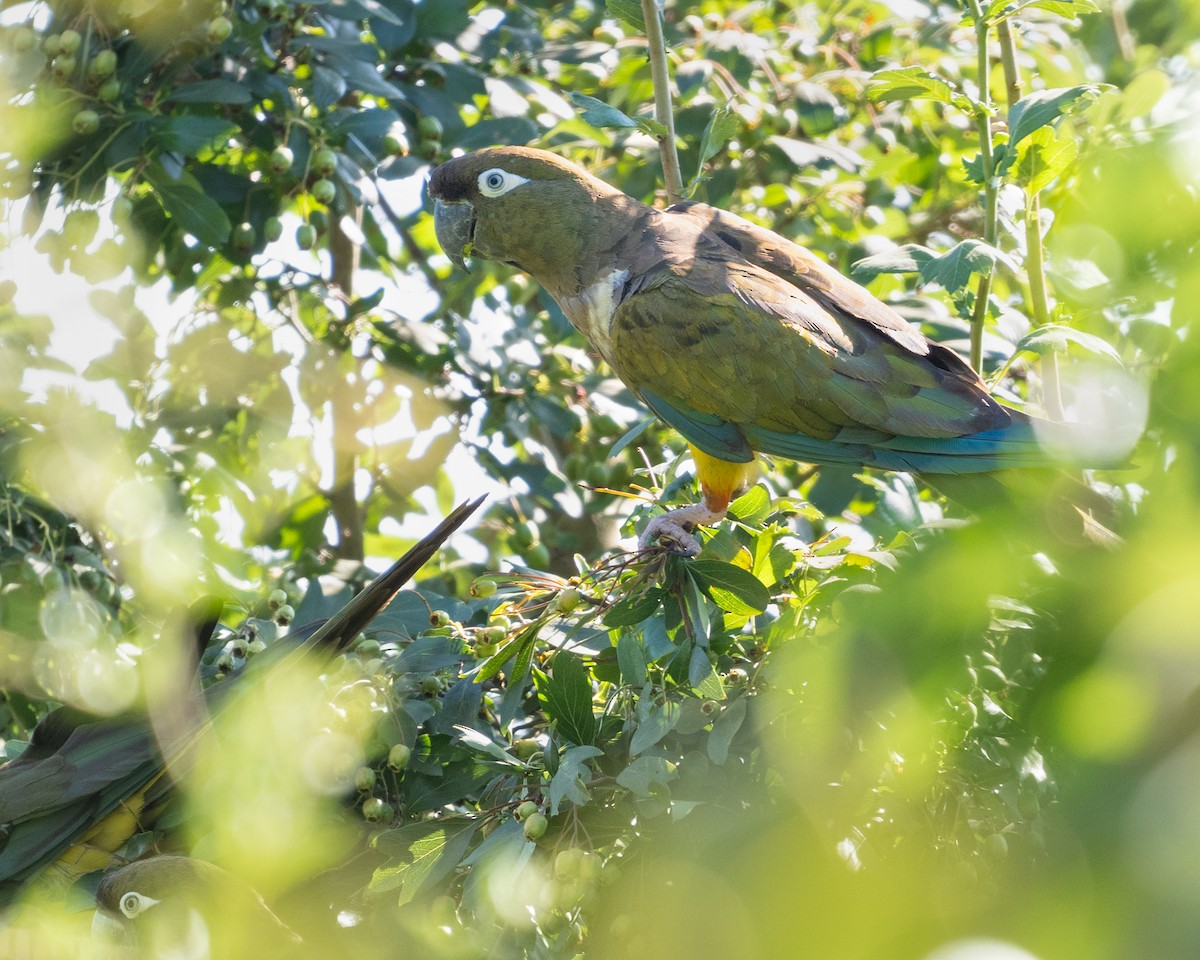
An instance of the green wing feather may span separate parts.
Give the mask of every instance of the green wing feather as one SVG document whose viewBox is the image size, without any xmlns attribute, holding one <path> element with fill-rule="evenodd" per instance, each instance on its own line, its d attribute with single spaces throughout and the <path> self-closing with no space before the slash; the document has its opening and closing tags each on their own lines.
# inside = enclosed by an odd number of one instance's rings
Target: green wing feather
<svg viewBox="0 0 1200 960">
<path fill-rule="evenodd" d="M 996 404 L 974 372 L 953 352 L 922 337 L 882 303 L 793 244 L 713 208 L 691 204 L 673 225 L 669 210 L 660 226 L 677 234 L 658 241 L 668 255 L 627 289 L 613 316 L 612 337 L 615 371 L 654 411 L 700 449 L 717 457 L 741 461 L 749 450 L 816 463 L 866 464 L 892 469 L 952 473 L 986 472 L 1008 466 L 1050 465 L 1053 461 L 1039 445 L 1029 419 Z"/>
</svg>

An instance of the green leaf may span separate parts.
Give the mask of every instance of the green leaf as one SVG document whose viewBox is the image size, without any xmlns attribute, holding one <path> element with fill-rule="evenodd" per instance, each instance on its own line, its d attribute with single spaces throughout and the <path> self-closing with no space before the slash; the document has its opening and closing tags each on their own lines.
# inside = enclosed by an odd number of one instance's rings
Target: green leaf
<svg viewBox="0 0 1200 960">
<path fill-rule="evenodd" d="M 970 104 L 964 95 L 954 90 L 948 82 L 918 66 L 905 68 L 884 70 L 872 75 L 867 90 L 868 97 L 875 102 L 900 101 L 914 99 L 928 99 L 957 106 L 963 109 L 969 108 Z"/>
<path fill-rule="evenodd" d="M 572 746 L 563 752 L 547 790 L 551 816 L 557 814 L 563 800 L 567 800 L 576 805 L 586 804 L 591 798 L 585 786 L 591 781 L 592 773 L 591 768 L 587 765 L 588 761 L 602 755 L 603 751 L 593 746 Z"/>
<path fill-rule="evenodd" d="M 663 140 L 668 137 L 669 132 L 665 124 L 656 119 L 645 117 L 635 117 L 634 120 L 638 128 L 647 134 L 659 140 Z M 682 150 L 685 145 L 681 143 L 679 146 Z"/>
<path fill-rule="evenodd" d="M 861 283 L 867 283 L 880 274 L 905 273 L 919 273 L 924 264 L 936 259 L 937 255 L 933 250 L 918 244 L 906 244 L 862 259 L 851 264 L 851 272 L 854 279 Z"/>
<path fill-rule="evenodd" d="M 195 156 L 205 148 L 228 139 L 229 134 L 236 129 L 236 125 L 225 118 L 200 116 L 189 114 L 182 114 L 169 118 L 164 135 L 164 146 L 188 156 Z"/>
<path fill-rule="evenodd" d="M 1115 348 L 1106 341 L 1096 336 L 1061 325 L 1048 324 L 1037 328 L 1025 336 L 1016 346 L 1016 352 L 1027 352 L 1042 355 L 1053 352 L 1064 354 L 1072 343 L 1092 353 L 1120 362 L 1120 355 Z"/>
<path fill-rule="evenodd" d="M 1100 11 L 1099 6 L 1092 0 L 1028 0 L 1024 3 L 1019 0 L 992 0 L 985 13 L 985 18 L 991 25 L 1011 17 L 1027 9 L 1040 9 L 1072 20 L 1077 16 Z"/>
<path fill-rule="evenodd" d="M 606 0 L 606 8 L 609 15 L 621 21 L 641 33 L 645 33 L 645 23 L 641 3 L 637 0 Z"/>
<path fill-rule="evenodd" d="M 249 104 L 253 98 L 251 92 L 244 86 L 234 81 L 226 79 L 212 79 L 184 85 L 174 88 L 164 99 L 169 102 L 182 103 L 206 103 L 232 105 Z"/>
<path fill-rule="evenodd" d="M 639 757 L 632 761 L 616 778 L 617 783 L 629 790 L 637 797 L 645 798 L 651 795 L 651 786 L 656 783 L 664 785 L 677 778 L 676 765 L 661 757 Z"/>
<path fill-rule="evenodd" d="M 691 561 L 690 572 L 702 580 L 710 597 L 721 609 L 734 614 L 749 615 L 763 612 L 770 603 L 770 593 L 760 579 L 745 569 L 722 561 L 701 558 Z"/>
<path fill-rule="evenodd" d="M 1061 137 L 1052 129 L 1045 127 L 1032 133 L 1020 146 L 1016 177 L 1030 195 L 1036 194 L 1047 187 L 1073 164 L 1079 151 L 1074 139 L 1066 136 Z"/>
<path fill-rule="evenodd" d="M 571 100 L 581 111 L 580 116 L 586 122 L 595 127 L 639 128 L 638 122 L 628 116 L 618 109 L 609 105 L 598 99 L 582 94 L 573 92 L 569 94 Z"/>
<path fill-rule="evenodd" d="M 756 484 L 732 502 L 729 508 L 730 515 L 740 522 L 751 526 L 761 523 L 771 511 L 771 496 L 762 484 Z"/>
<path fill-rule="evenodd" d="M 693 648 L 688 671 L 688 680 L 697 696 L 709 700 L 723 700 L 725 696 L 724 685 L 715 671 L 706 650 L 698 645 Z"/>
<path fill-rule="evenodd" d="M 651 590 L 642 595 L 623 598 L 606 611 L 603 616 L 605 625 L 611 628 L 636 625 L 654 614 L 661 604 L 661 591 Z"/>
<path fill-rule="evenodd" d="M 651 705 L 648 715 L 640 722 L 631 739 L 629 750 L 631 757 L 642 752 L 657 743 L 671 731 L 679 721 L 680 715 L 679 703 L 672 701 Z"/>
<path fill-rule="evenodd" d="M 382 833 L 373 840 L 372 846 L 391 857 L 400 857 L 402 862 L 395 864 L 387 864 L 376 869 L 368 886 L 368 891 L 373 893 L 389 892 L 399 887 L 398 904 L 403 905 L 447 875 L 458 865 L 479 822 L 449 821 L 425 821 Z"/>
<path fill-rule="evenodd" d="M 640 643 L 636 636 L 630 631 L 622 631 L 617 640 L 616 647 L 618 663 L 622 680 L 625 684 L 636 687 L 642 686 L 647 678 L 647 665 L 645 656 Z"/>
<path fill-rule="evenodd" d="M 998 261 L 1013 266 L 1000 251 L 980 240 L 969 239 L 961 241 L 946 253 L 922 265 L 920 274 L 923 281 L 940 284 L 947 292 L 953 294 L 965 288 L 974 273 L 984 274 L 990 272 Z"/>
<path fill-rule="evenodd" d="M 506 642 L 490 657 L 483 664 L 474 678 L 476 683 L 481 683 L 496 676 L 510 659 L 516 658 L 516 664 L 511 672 L 511 679 L 522 677 L 530 662 L 538 631 L 536 625 L 532 625 Z"/>
<path fill-rule="evenodd" d="M 1020 99 L 1011 109 L 1008 118 L 1010 149 L 1038 129 L 1056 120 L 1083 98 L 1090 100 L 1099 94 L 1100 88 L 1097 84 L 1085 84 L 1072 87 L 1038 91 Z"/>
<path fill-rule="evenodd" d="M 751 572 L 768 588 L 782 580 L 796 565 L 797 559 L 793 551 L 778 543 L 776 534 L 764 533 L 755 539 Z"/>
<path fill-rule="evenodd" d="M 146 171 L 146 178 L 154 188 L 166 211 L 181 229 L 194 236 L 202 243 L 209 246 L 221 245 L 228 237 L 232 228 L 229 219 L 218 204 L 186 180 L 174 180 L 168 177 L 162 169 L 153 166 Z"/>
<path fill-rule="evenodd" d="M 489 755 L 502 762 L 519 767 L 523 767 L 523 763 L 511 754 L 502 746 L 483 733 L 470 727 L 460 724 L 454 724 L 453 729 L 464 743 L 472 748 Z"/>
<path fill-rule="evenodd" d="M 583 745 L 591 744 L 595 738 L 596 722 L 592 707 L 593 691 L 589 672 L 578 656 L 561 650 L 552 658 L 549 675 L 539 675 L 537 680 L 538 690 L 545 704 L 546 712 L 550 719 L 556 722 L 558 731 L 572 743 Z"/>
<path fill-rule="evenodd" d="M 722 765 L 726 762 L 731 741 L 744 722 L 747 710 L 746 698 L 738 698 L 728 705 L 714 723 L 707 745 L 708 758 L 715 764 Z"/>
<path fill-rule="evenodd" d="M 722 149 L 726 142 L 738 132 L 739 118 L 731 109 L 728 103 L 721 103 L 713 111 L 702 135 L 697 166 L 696 177 L 699 178 L 705 164 Z"/>
</svg>

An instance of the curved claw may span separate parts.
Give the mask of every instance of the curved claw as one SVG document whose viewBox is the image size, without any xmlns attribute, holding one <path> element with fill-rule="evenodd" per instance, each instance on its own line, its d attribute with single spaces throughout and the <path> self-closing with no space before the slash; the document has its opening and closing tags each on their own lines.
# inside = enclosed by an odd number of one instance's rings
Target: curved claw
<svg viewBox="0 0 1200 960">
<path fill-rule="evenodd" d="M 692 558 L 701 552 L 701 546 L 691 532 L 697 525 L 713 525 L 726 516 L 726 509 L 715 510 L 704 504 L 696 504 L 673 510 L 653 519 L 639 538 L 639 547 L 646 550 L 657 543 L 673 554 Z"/>
</svg>

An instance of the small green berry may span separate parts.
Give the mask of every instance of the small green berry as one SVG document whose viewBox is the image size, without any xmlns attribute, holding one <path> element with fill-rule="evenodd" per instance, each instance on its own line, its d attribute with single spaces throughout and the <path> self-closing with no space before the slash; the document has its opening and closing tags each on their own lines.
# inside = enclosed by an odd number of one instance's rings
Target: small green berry
<svg viewBox="0 0 1200 960">
<path fill-rule="evenodd" d="M 263 231 L 266 242 L 273 242 L 277 241 L 282 237 L 283 229 L 282 221 L 277 217 L 270 217 L 265 221 Z"/>
<path fill-rule="evenodd" d="M 444 132 L 444 128 L 442 122 L 436 117 L 431 115 L 427 115 L 420 118 L 418 125 L 418 132 L 423 140 L 428 140 L 439 141 L 443 138 Z"/>
<path fill-rule="evenodd" d="M 270 155 L 269 162 L 270 168 L 277 173 L 283 173 L 290 169 L 294 161 L 294 153 L 290 148 L 284 145 L 279 145 L 274 149 Z"/>
<path fill-rule="evenodd" d="M 261 653 L 267 649 L 267 645 L 266 642 L 260 639 L 256 639 L 247 644 L 247 656 L 254 656 Z"/>
<path fill-rule="evenodd" d="M 392 746 L 389 752 L 387 762 L 389 767 L 395 771 L 401 771 L 407 768 L 411 760 L 411 749 L 407 746 L 403 744 L 397 744 Z"/>
<path fill-rule="evenodd" d="M 420 689 L 423 694 L 430 696 L 434 696 L 442 692 L 444 685 L 441 679 L 436 676 L 431 674 L 422 678 L 420 682 Z"/>
<path fill-rule="evenodd" d="M 54 58 L 62 51 L 61 34 L 49 34 L 42 40 L 42 52 L 49 58 Z"/>
<path fill-rule="evenodd" d="M 554 862 L 554 876 L 561 881 L 569 881 L 577 879 L 580 875 L 584 857 L 584 850 L 577 848 L 570 848 L 559 851 Z"/>
<path fill-rule="evenodd" d="M 61 81 L 65 80 L 72 76 L 77 66 L 77 59 L 72 55 L 64 53 L 54 58 L 51 64 L 51 71 L 55 78 Z"/>
<path fill-rule="evenodd" d="M 245 222 L 238 223 L 233 231 L 232 240 L 235 247 L 240 250 L 248 250 L 254 247 L 256 236 L 256 232 L 252 224 Z"/>
<path fill-rule="evenodd" d="M 37 39 L 37 35 L 34 30 L 27 26 L 22 25 L 15 30 L 10 39 L 11 49 L 17 53 L 24 53 L 29 51 L 35 46 Z"/>
<path fill-rule="evenodd" d="M 59 36 L 59 47 L 61 52 L 67 54 L 73 54 L 79 49 L 82 42 L 82 37 L 79 32 L 72 29 L 69 29 L 62 32 Z"/>
<path fill-rule="evenodd" d="M 429 616 L 429 620 L 432 627 L 438 628 L 448 626 L 451 621 L 450 615 L 446 611 L 439 609 L 434 609 Z"/>
<path fill-rule="evenodd" d="M 383 148 L 386 153 L 393 156 L 407 156 L 411 148 L 408 138 L 402 133 L 393 133 L 385 136 L 383 142 Z"/>
<path fill-rule="evenodd" d="M 532 841 L 536 841 L 545 835 L 549 825 L 549 821 L 544 814 L 538 812 L 532 814 L 524 821 L 523 828 L 524 834 L 527 839 Z"/>
<path fill-rule="evenodd" d="M 514 815 L 519 822 L 523 822 L 529 817 L 540 812 L 539 806 L 534 802 L 530 800 L 525 800 L 515 808 Z"/>
<path fill-rule="evenodd" d="M 361 766 L 355 772 L 354 781 L 356 790 L 361 793 L 370 793 L 375 787 L 377 780 L 377 776 L 374 769 L 366 766 Z"/>
<path fill-rule="evenodd" d="M 99 115 L 95 111 L 88 109 L 77 112 L 72 121 L 73 130 L 80 135 L 90 135 L 95 133 L 99 129 L 100 123 Z"/>
<path fill-rule="evenodd" d="M 361 657 L 368 658 L 373 658 L 378 656 L 381 651 L 381 645 L 378 639 L 364 637 L 357 642 L 354 647 L 355 652 Z"/>
<path fill-rule="evenodd" d="M 267 600 L 268 607 L 273 611 L 280 609 L 288 600 L 288 596 L 285 590 L 278 588 L 274 588 L 269 594 Z"/>
<path fill-rule="evenodd" d="M 314 152 L 311 159 L 310 167 L 318 176 L 325 177 L 333 173 L 337 166 L 337 153 L 330 148 L 322 147 Z"/>
<path fill-rule="evenodd" d="M 105 81 L 99 88 L 97 92 L 97 98 L 102 102 L 111 102 L 116 100 L 120 94 L 121 88 L 120 81 L 114 77 Z"/>
<path fill-rule="evenodd" d="M 579 590 L 573 587 L 568 587 L 560 590 L 555 599 L 554 606 L 556 611 L 564 615 L 569 614 L 577 608 L 580 602 L 581 596 Z"/>
<path fill-rule="evenodd" d="M 302 250 L 307 250 L 312 249 L 316 242 L 317 236 L 316 229 L 310 224 L 303 224 L 297 228 L 296 235 L 296 242 L 298 247 Z"/>
<path fill-rule="evenodd" d="M 471 586 L 470 591 L 473 596 L 483 599 L 489 598 L 495 594 L 497 590 L 497 584 L 492 580 L 481 578 L 474 581 Z"/>
<path fill-rule="evenodd" d="M 512 747 L 518 758 L 526 760 L 542 750 L 541 744 L 535 738 L 523 738 L 517 740 Z"/>
<path fill-rule="evenodd" d="M 106 49 L 97 53 L 88 64 L 87 71 L 88 77 L 94 80 L 105 79 L 113 74 L 117 65 L 117 56 L 114 51 Z"/>
<path fill-rule="evenodd" d="M 486 643 L 497 644 L 503 641 L 507 635 L 506 629 L 498 625 L 490 625 L 483 631 Z"/>
<path fill-rule="evenodd" d="M 286 626 L 290 624 L 294 618 L 295 614 L 294 608 L 288 604 L 282 604 L 274 613 L 273 621 L 280 626 Z"/>
<path fill-rule="evenodd" d="M 327 205 L 333 201 L 336 195 L 336 186 L 330 179 L 322 178 L 317 180 L 313 183 L 310 191 L 313 197 L 319 202 Z"/>
<path fill-rule="evenodd" d="M 218 44 L 229 38 L 233 30 L 233 25 L 229 18 L 222 16 L 218 16 L 209 21 L 207 29 L 207 36 L 210 43 Z"/>
<path fill-rule="evenodd" d="M 362 808 L 363 816 L 367 821 L 375 823 L 388 823 L 394 818 L 394 808 L 389 804 L 379 798 L 371 797 L 365 800 Z"/>
</svg>

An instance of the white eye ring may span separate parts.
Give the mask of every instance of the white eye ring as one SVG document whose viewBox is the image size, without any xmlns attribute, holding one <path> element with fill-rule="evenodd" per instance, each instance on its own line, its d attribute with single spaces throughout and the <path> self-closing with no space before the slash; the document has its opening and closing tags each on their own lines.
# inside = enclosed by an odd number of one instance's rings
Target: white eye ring
<svg viewBox="0 0 1200 960">
<path fill-rule="evenodd" d="M 119 907 L 123 915 L 128 919 L 132 919 L 151 906 L 156 905 L 159 901 L 134 892 L 128 892 L 120 897 Z"/>
<path fill-rule="evenodd" d="M 490 198 L 498 197 L 520 185 L 529 182 L 528 178 L 522 177 L 499 168 L 492 168 L 480 174 L 477 180 L 478 188 L 483 195 Z"/>
</svg>

